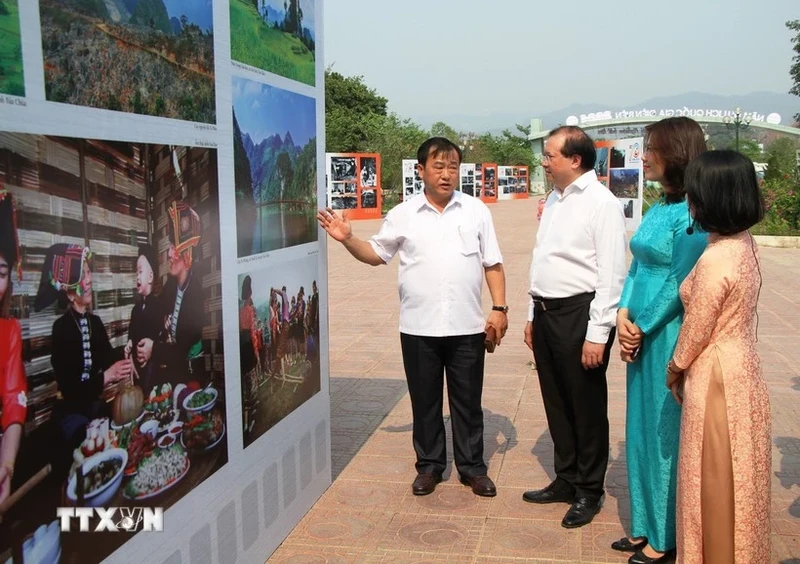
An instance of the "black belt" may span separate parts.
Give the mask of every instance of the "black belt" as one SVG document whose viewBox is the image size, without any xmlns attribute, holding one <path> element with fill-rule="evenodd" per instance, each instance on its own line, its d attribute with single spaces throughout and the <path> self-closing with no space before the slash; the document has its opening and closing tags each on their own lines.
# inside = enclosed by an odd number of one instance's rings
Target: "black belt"
<svg viewBox="0 0 800 564">
<path fill-rule="evenodd" d="M 564 298 L 555 298 L 551 299 L 547 298 L 541 298 L 537 296 L 532 296 L 534 308 L 543 311 L 549 311 L 590 302 L 595 298 L 595 291 Z"/>
</svg>

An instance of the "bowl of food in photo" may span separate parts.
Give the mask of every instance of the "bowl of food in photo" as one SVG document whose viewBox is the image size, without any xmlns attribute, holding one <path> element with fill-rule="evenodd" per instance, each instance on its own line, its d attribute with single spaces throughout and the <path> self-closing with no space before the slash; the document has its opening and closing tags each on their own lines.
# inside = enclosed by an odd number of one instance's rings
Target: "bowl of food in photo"
<svg viewBox="0 0 800 564">
<path fill-rule="evenodd" d="M 128 454 L 126 450 L 117 448 L 111 448 L 94 455 L 85 460 L 81 466 L 83 483 L 83 506 L 98 507 L 106 506 L 119 488 L 128 459 Z M 77 481 L 78 475 L 77 471 L 70 476 L 67 488 L 67 498 L 74 503 L 78 502 L 77 495 Z"/>
<path fill-rule="evenodd" d="M 167 434 L 177 439 L 183 431 L 184 423 L 180 421 L 175 421 L 169 426 L 167 430 Z"/>
<path fill-rule="evenodd" d="M 217 390 L 209 387 L 197 390 L 188 395 L 184 400 L 183 407 L 190 415 L 205 412 L 211 410 L 215 405 L 218 395 Z"/>
<path fill-rule="evenodd" d="M 138 430 L 145 435 L 149 435 L 153 439 L 155 439 L 158 433 L 159 425 L 159 421 L 152 419 L 142 423 Z"/>
<path fill-rule="evenodd" d="M 165 434 L 158 439 L 157 444 L 158 448 L 165 449 L 171 447 L 176 441 L 175 436 L 169 434 Z"/>
</svg>

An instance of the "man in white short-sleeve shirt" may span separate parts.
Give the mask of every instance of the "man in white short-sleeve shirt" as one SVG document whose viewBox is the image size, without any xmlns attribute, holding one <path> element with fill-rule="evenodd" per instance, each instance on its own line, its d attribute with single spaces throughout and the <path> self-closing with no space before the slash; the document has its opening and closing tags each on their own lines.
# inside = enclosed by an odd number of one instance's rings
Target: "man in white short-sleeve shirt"
<svg viewBox="0 0 800 564">
<path fill-rule="evenodd" d="M 401 344 L 413 415 L 413 444 L 416 454 L 417 477 L 412 486 L 414 495 L 426 495 L 433 492 L 446 467 L 445 429 L 442 412 L 443 396 L 443 378 L 446 373 L 453 431 L 454 458 L 461 482 L 471 487 L 475 495 L 494 496 L 497 490 L 487 475 L 487 467 L 483 457 L 483 414 L 481 405 L 486 337 L 490 326 L 495 330 L 497 345 L 507 329 L 504 270 L 490 211 L 482 201 L 457 191 L 462 154 L 457 146 L 445 138 L 430 138 L 418 150 L 418 171 L 425 185 L 424 191 L 394 208 L 387 215 L 379 232 L 368 241 L 354 237 L 349 222 L 328 208 L 318 214 L 319 223 L 359 261 L 375 266 L 386 264 L 397 254 L 400 261 L 398 278 Z M 488 319 L 484 320 L 481 304 L 481 290 L 485 277 L 494 305 Z"/>
</svg>

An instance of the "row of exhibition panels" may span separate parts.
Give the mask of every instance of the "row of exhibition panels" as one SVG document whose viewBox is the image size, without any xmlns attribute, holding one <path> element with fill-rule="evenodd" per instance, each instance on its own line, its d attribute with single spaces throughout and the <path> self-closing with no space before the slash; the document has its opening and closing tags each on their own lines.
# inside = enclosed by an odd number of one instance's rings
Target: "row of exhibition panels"
<svg viewBox="0 0 800 564">
<path fill-rule="evenodd" d="M 347 210 L 349 219 L 372 219 L 382 217 L 381 156 L 376 153 L 326 153 L 326 167 L 327 205 L 335 210 Z M 487 203 L 493 203 L 500 200 L 525 199 L 529 198 L 530 171 L 528 166 L 507 166 L 494 163 L 462 163 L 460 167 L 458 190 L 464 193 L 478 198 Z M 402 201 L 421 193 L 424 184 L 419 174 L 416 159 L 403 159 L 402 164 Z"/>
</svg>

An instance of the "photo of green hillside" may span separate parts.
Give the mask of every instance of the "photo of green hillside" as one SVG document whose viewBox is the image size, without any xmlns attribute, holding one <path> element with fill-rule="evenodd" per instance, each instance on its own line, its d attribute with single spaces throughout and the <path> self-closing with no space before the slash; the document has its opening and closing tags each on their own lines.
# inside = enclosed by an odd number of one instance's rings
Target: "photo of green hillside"
<svg viewBox="0 0 800 564">
<path fill-rule="evenodd" d="M 204 123 L 216 123 L 214 68 L 213 13 L 211 0 L 40 0 L 40 11 L 46 94 L 49 101 Z"/>
<path fill-rule="evenodd" d="M 18 96 L 24 96 L 25 92 L 21 40 L 21 31 L 18 0 L 0 0 L 0 93 Z"/>
<path fill-rule="evenodd" d="M 315 45 L 314 0 L 230 0 L 231 58 L 235 61 L 289 78 L 310 85 L 315 85 Z"/>
</svg>

